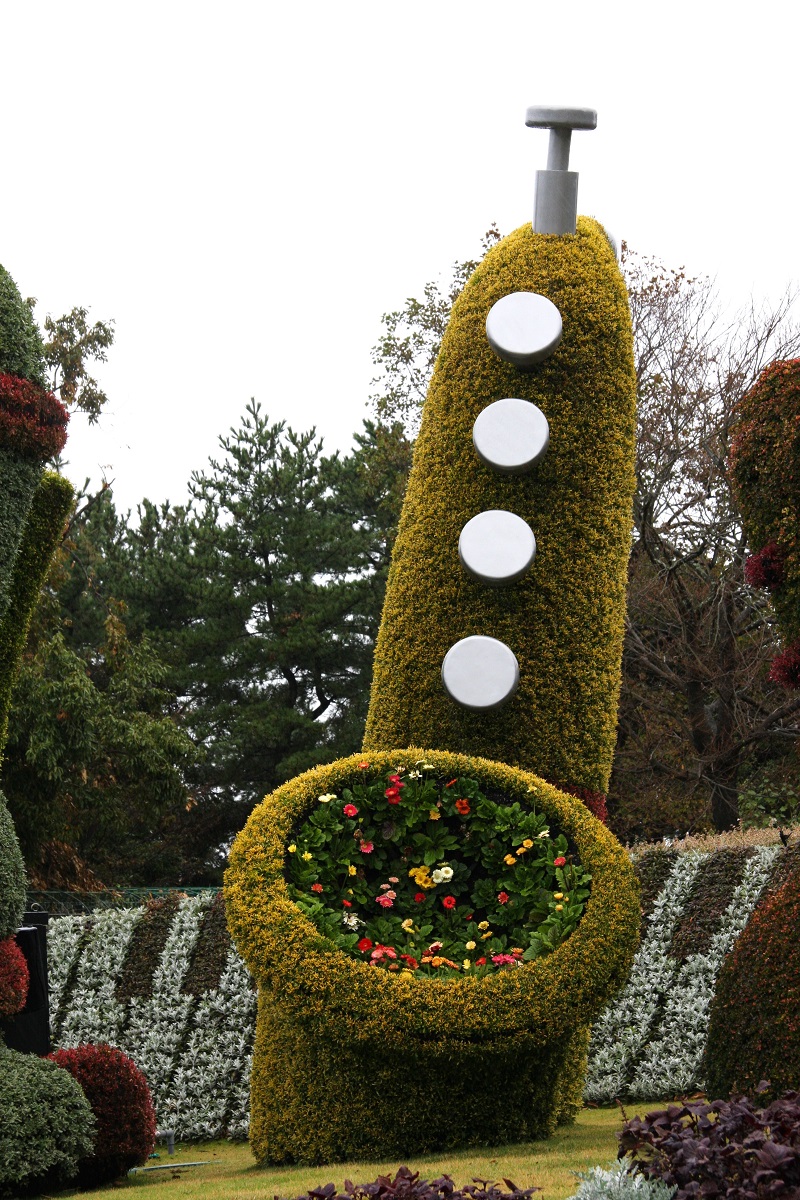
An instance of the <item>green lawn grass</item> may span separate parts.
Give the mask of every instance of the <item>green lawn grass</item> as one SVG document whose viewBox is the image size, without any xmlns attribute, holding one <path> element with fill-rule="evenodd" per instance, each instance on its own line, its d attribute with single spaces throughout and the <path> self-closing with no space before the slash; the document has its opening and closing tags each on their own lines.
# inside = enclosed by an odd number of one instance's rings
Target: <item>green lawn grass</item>
<svg viewBox="0 0 800 1200">
<path fill-rule="evenodd" d="M 180 1145 L 171 1159 L 162 1145 L 157 1148 L 161 1158 L 151 1160 L 149 1165 L 170 1166 L 168 1170 L 135 1173 L 113 1187 L 91 1192 L 93 1200 L 120 1200 L 123 1191 L 130 1194 L 130 1200 L 272 1200 L 274 1196 L 290 1198 L 331 1181 L 340 1189 L 346 1177 L 357 1183 L 372 1181 L 378 1174 L 393 1173 L 400 1162 L 361 1162 L 318 1167 L 257 1167 L 247 1144 L 220 1141 Z M 616 1158 L 616 1135 L 623 1122 L 618 1108 L 584 1108 L 573 1125 L 561 1127 L 549 1140 L 487 1149 L 461 1151 L 413 1158 L 407 1164 L 428 1180 L 447 1172 L 459 1187 L 477 1177 L 494 1181 L 507 1177 L 520 1187 L 541 1186 L 541 1200 L 565 1200 L 577 1187 L 574 1172 L 605 1164 Z M 181 1162 L 205 1161 L 208 1165 L 181 1170 Z"/>
</svg>

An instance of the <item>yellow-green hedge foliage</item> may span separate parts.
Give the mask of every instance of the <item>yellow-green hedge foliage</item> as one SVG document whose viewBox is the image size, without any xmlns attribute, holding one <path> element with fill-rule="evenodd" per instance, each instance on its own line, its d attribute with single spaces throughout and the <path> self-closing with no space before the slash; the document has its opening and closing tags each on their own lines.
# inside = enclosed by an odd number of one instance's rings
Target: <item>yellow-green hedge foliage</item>
<svg viewBox="0 0 800 1200">
<path fill-rule="evenodd" d="M 629 859 L 617 841 L 580 803 L 530 774 L 488 760 L 420 749 L 370 753 L 371 768 L 377 775 L 425 757 L 439 772 L 469 777 L 543 811 L 572 842 L 593 879 L 591 897 L 577 930 L 555 953 L 521 967 L 480 978 L 434 979 L 387 973 L 347 955 L 327 940 L 291 901 L 284 876 L 286 847 L 321 795 L 363 779 L 358 755 L 308 772 L 276 790 L 257 807 L 234 844 L 225 881 L 226 909 L 231 933 L 260 988 L 260 1002 L 252 1081 L 251 1142 L 259 1162 L 328 1162 L 369 1155 L 397 1157 L 432 1149 L 544 1136 L 578 1109 L 585 1065 L 588 1027 L 626 976 L 635 948 L 639 917 L 638 889 Z"/>
<path fill-rule="evenodd" d="M 606 793 L 615 740 L 634 476 L 635 382 L 630 315 L 625 286 L 606 234 L 596 221 L 580 217 L 576 237 L 540 236 L 526 224 L 489 251 L 455 304 L 428 393 L 393 558 L 377 648 L 365 749 L 415 744 L 480 755 L 526 768 L 561 785 Z M 529 522 L 537 538 L 537 558 L 526 580 L 506 588 L 491 589 L 465 575 L 456 550 L 462 526 L 480 511 L 494 508 L 511 510 Z M 467 711 L 446 697 L 440 677 L 441 662 L 453 642 L 472 634 L 492 635 L 507 643 L 519 660 L 521 679 L 516 696 L 501 709 L 484 715 Z M 477 416 L 489 403 L 508 396 L 534 401 L 551 424 L 548 454 L 529 475 L 504 477 L 480 462 L 473 449 L 472 428 Z M 495 301 L 516 290 L 540 292 L 558 306 L 563 322 L 563 340 L 553 355 L 527 374 L 495 356 L 486 339 L 485 318 Z"/>
</svg>

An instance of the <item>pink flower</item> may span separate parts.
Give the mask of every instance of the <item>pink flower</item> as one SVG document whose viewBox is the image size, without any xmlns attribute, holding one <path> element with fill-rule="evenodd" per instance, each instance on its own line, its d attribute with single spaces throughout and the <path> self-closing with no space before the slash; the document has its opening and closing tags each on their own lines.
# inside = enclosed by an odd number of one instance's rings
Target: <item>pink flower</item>
<svg viewBox="0 0 800 1200">
<path fill-rule="evenodd" d="M 391 895 L 384 893 L 375 898 L 376 902 L 383 908 L 389 908 L 393 906 L 393 899 Z"/>
<path fill-rule="evenodd" d="M 396 877 L 389 877 L 389 883 L 394 884 L 398 883 L 400 878 Z"/>
<path fill-rule="evenodd" d="M 344 815 L 351 818 L 356 816 L 358 814 L 358 810 L 356 806 L 350 803 L 349 803 L 344 806 L 343 811 Z"/>
<path fill-rule="evenodd" d="M 364 854 L 369 854 L 374 850 L 374 845 L 372 842 L 364 841 L 360 845 L 360 851 Z"/>
<path fill-rule="evenodd" d="M 517 965 L 517 960 L 513 955 L 507 954 L 498 954 L 492 956 L 492 962 L 498 966 L 504 966 Z"/>
<path fill-rule="evenodd" d="M 556 868 L 563 867 L 566 863 L 566 857 L 561 856 L 554 859 L 554 865 Z"/>
<path fill-rule="evenodd" d="M 497 898 L 500 904 L 506 904 L 509 899 L 509 895 L 505 891 L 501 891 Z"/>
</svg>

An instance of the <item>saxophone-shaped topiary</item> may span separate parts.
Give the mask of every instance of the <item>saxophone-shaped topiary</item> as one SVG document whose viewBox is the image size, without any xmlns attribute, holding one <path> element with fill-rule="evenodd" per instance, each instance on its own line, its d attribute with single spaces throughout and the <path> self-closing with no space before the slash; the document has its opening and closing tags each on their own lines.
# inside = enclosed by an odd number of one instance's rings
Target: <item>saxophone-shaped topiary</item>
<svg viewBox="0 0 800 1200">
<path fill-rule="evenodd" d="M 607 236 L 595 220 L 579 218 L 576 236 L 546 236 L 522 226 L 489 252 L 455 303 L 427 397 L 392 562 L 377 647 L 365 748 L 418 745 L 480 755 L 531 770 L 603 809 L 615 742 L 634 478 L 635 386 L 631 323 L 625 286 Z M 512 511 L 530 524 L 537 541 L 537 556 L 528 575 L 511 587 L 491 588 L 468 577 L 457 554 L 461 528 L 477 514 L 494 508 Z M 440 674 L 443 659 L 454 642 L 471 635 L 488 635 L 504 642 L 515 653 L 521 674 L 518 691 L 502 709 L 477 713 L 460 707 L 446 695 Z M 550 424 L 548 454 L 526 475 L 502 475 L 477 459 L 471 435 L 475 419 L 491 403 L 507 397 L 535 402 Z M 527 373 L 500 359 L 487 342 L 485 318 L 497 300 L 517 291 L 539 293 L 556 305 L 563 320 L 563 338 L 554 353 Z"/>
<path fill-rule="evenodd" d="M 730 473 L 735 497 L 741 510 L 748 543 L 754 552 L 744 568 L 749 583 L 770 590 L 785 648 L 774 660 L 770 677 L 792 690 L 800 687 L 800 359 L 775 362 L 765 369 L 751 390 L 739 402 L 730 451 Z"/>
<path fill-rule="evenodd" d="M 576 800 L 530 774 L 478 758 L 411 749 L 400 752 L 373 752 L 365 764 L 357 756 L 312 770 L 282 786 L 258 806 L 234 844 L 224 885 L 230 931 L 259 986 L 259 1009 L 251 1092 L 251 1144 L 259 1162 L 329 1162 L 358 1157 L 396 1158 L 430 1149 L 517 1141 L 548 1135 L 558 1121 L 571 1119 L 580 1106 L 590 1024 L 625 979 L 634 954 L 639 917 L 638 889 L 628 856 L 613 836 Z M 391 779 L 409 778 L 416 762 L 443 786 L 473 779 L 492 800 L 544 815 L 543 839 L 565 835 L 570 855 L 591 878 L 591 897 L 577 926 L 553 951 L 523 963 L 510 954 L 500 955 L 493 971 L 475 976 L 480 940 L 498 930 L 498 906 L 512 905 L 512 891 L 478 895 L 462 877 L 461 854 L 445 827 L 444 811 L 466 815 L 461 840 L 470 835 L 470 815 L 458 799 L 436 811 L 423 840 L 442 839 L 427 864 L 447 856 L 451 869 L 420 880 L 420 867 L 413 872 L 426 901 L 417 903 L 406 877 L 389 876 L 387 890 L 373 882 L 374 912 L 393 898 L 412 904 L 411 916 L 386 934 L 424 937 L 440 926 L 463 940 L 470 958 L 459 966 L 441 958 L 438 941 L 418 965 L 386 946 L 368 955 L 327 935 L 313 905 L 321 890 L 312 884 L 301 902 L 286 861 L 301 852 L 308 865 L 333 853 L 341 875 L 340 926 L 350 929 L 359 896 L 372 877 L 363 864 L 373 855 L 388 863 L 405 854 L 405 867 L 419 860 L 399 816 L 415 787 L 399 788 Z M 367 829 L 365 778 L 387 779 L 387 803 L 375 806 L 380 829 L 369 842 L 351 811 L 357 807 Z M 432 925 L 422 913 L 433 905 L 449 912 L 444 926 Z M 497 860 L 492 833 L 482 830 L 488 862 Z M 451 899 L 451 892 L 478 901 L 474 914 Z M 499 871 L 526 870 L 519 851 Z M 439 897 L 432 891 L 438 875 L 448 880 Z M 344 791 L 353 792 L 360 804 L 341 804 Z M 325 822 L 315 828 L 314 813 L 325 809 Z"/>
</svg>

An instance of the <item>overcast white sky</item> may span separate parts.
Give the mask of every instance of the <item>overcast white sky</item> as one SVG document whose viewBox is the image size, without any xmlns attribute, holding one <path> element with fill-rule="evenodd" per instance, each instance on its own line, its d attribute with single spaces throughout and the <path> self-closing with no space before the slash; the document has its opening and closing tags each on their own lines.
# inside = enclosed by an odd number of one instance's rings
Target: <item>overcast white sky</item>
<svg viewBox="0 0 800 1200">
<path fill-rule="evenodd" d="M 0 258 L 24 294 L 38 297 L 40 318 L 85 304 L 95 319 L 115 318 L 118 339 L 102 377 L 112 402 L 96 429 L 75 418 L 67 451 L 73 480 L 112 478 L 121 508 L 142 499 L 182 501 L 191 470 L 202 467 L 253 395 L 271 416 L 304 430 L 315 424 L 329 450 L 348 447 L 365 414 L 380 318 L 455 260 L 471 256 L 492 220 L 506 233 L 531 217 L 534 171 L 545 165 L 547 134 L 523 126 L 527 104 L 566 103 L 597 108 L 598 129 L 574 135 L 571 165 L 580 172 L 579 211 L 595 215 L 635 248 L 716 278 L 726 298 L 775 297 L 800 275 L 797 10 L 788 0 L 736 6 L 711 0 L 670 0 L 669 4 L 447 0 L 257 3 L 150 0 L 0 0 L 2 135 L 0 139 Z"/>
</svg>

